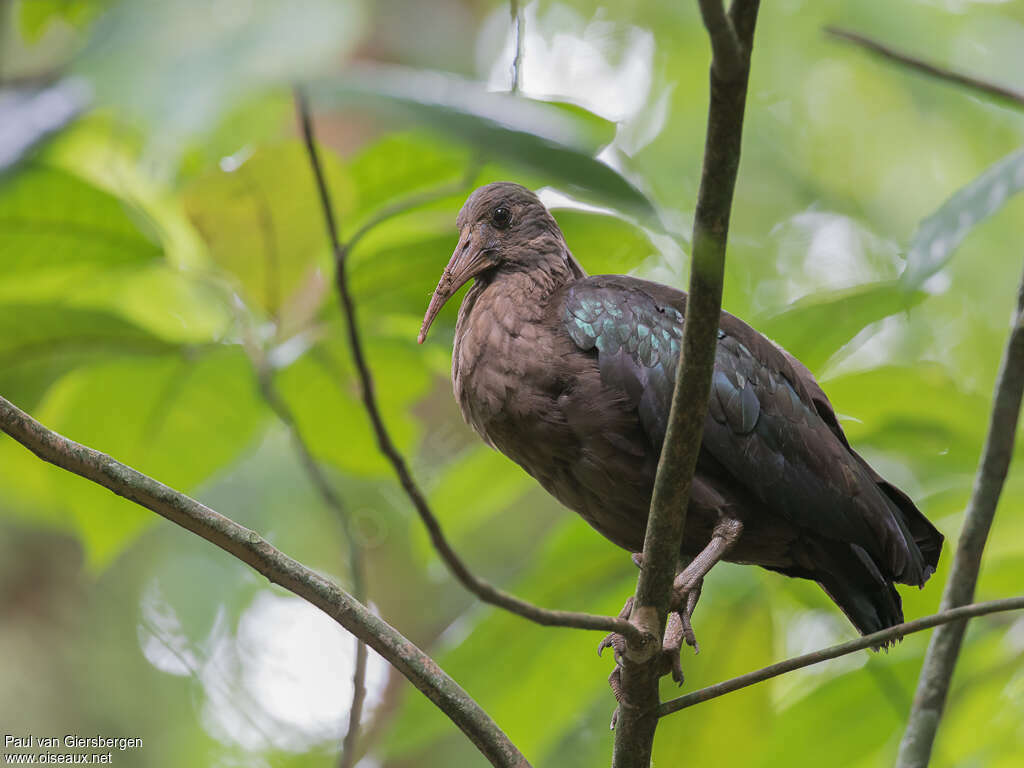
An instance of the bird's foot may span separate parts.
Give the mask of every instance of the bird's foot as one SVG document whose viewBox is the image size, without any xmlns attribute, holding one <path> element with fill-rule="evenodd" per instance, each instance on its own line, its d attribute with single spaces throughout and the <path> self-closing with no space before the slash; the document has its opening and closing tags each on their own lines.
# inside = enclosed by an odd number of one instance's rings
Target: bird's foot
<svg viewBox="0 0 1024 768">
<path fill-rule="evenodd" d="M 700 598 L 703 582 L 703 577 L 691 582 L 685 578 L 685 571 L 678 576 L 673 586 L 672 613 L 670 615 L 678 618 L 679 623 L 678 628 L 680 644 L 684 641 L 688 645 L 693 648 L 695 653 L 699 653 L 699 646 L 692 625 L 692 615 Z M 666 639 L 669 633 L 666 629 Z"/>
</svg>

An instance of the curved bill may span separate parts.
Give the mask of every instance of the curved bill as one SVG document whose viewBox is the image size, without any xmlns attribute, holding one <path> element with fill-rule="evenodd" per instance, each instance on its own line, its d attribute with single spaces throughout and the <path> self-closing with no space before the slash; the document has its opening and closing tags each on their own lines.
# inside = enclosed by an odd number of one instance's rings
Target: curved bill
<svg viewBox="0 0 1024 768">
<path fill-rule="evenodd" d="M 468 281 L 492 264 L 486 256 L 486 251 L 472 248 L 472 234 L 466 234 L 460 240 L 434 291 L 424 317 L 417 340 L 421 344 L 425 341 L 428 331 L 437 315 L 448 300 Z"/>
</svg>

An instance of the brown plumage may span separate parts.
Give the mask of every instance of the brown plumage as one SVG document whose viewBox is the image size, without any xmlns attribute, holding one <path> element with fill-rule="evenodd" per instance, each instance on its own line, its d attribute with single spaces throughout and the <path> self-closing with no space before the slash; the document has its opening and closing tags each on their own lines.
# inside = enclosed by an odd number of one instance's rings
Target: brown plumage
<svg viewBox="0 0 1024 768">
<path fill-rule="evenodd" d="M 632 552 L 640 551 L 674 381 L 686 294 L 663 285 L 618 275 L 587 277 L 570 252 L 553 217 L 528 189 L 502 182 L 475 190 L 457 217 L 461 240 L 435 291 L 420 334 L 421 341 L 444 302 L 466 281 L 476 279 L 459 310 L 452 364 L 453 391 L 467 421 L 488 442 L 536 478 L 546 490 L 616 544 Z M 849 445 L 828 400 L 810 372 L 792 356 L 740 320 L 723 311 L 708 415 L 680 554 L 693 561 L 676 579 L 677 605 L 690 640 L 689 619 L 705 573 L 720 559 L 750 564 L 818 582 L 863 634 L 902 622 L 901 602 L 892 582 L 923 585 L 936 566 L 943 538 L 904 493 L 881 478 Z"/>
</svg>

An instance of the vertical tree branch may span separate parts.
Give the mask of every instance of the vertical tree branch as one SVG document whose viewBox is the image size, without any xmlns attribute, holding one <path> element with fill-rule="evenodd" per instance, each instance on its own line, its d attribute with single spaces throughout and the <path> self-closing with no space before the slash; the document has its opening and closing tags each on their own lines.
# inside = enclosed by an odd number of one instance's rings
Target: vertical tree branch
<svg viewBox="0 0 1024 768">
<path fill-rule="evenodd" d="M 754 29 L 759 5 L 758 0 L 734 0 L 727 15 L 710 10 L 709 2 L 720 4 L 720 0 L 701 0 L 702 17 L 715 19 L 729 26 L 731 32 L 709 27 L 713 52 L 710 70 L 710 99 L 703 169 L 694 222 L 692 264 L 682 346 L 666 435 L 658 467 L 644 545 L 644 554 L 631 620 L 640 630 L 659 638 L 663 635 L 682 538 L 691 484 L 702 436 L 715 357 L 730 210 L 740 156 L 743 119 Z M 622 662 L 622 696 L 616 728 L 613 768 L 648 768 L 659 709 L 657 648 L 642 651 L 629 643 Z M 734 71 L 718 59 L 734 36 L 740 47 L 741 63 Z"/>
<path fill-rule="evenodd" d="M 154 512 L 201 537 L 255 569 L 260 574 L 317 607 L 380 654 L 419 689 L 464 732 L 491 764 L 499 768 L 529 768 L 526 759 L 483 709 L 425 653 L 337 585 L 273 547 L 259 535 L 189 497 L 121 463 L 103 453 L 77 443 L 45 427 L 0 396 L 0 429 L 45 461 L 72 472 Z"/>
<path fill-rule="evenodd" d="M 515 94 L 519 92 L 521 85 L 521 70 L 523 54 L 523 40 L 524 18 L 518 0 L 510 0 L 510 14 L 513 33 L 513 60 L 511 66 L 511 76 L 510 93 Z"/>
<path fill-rule="evenodd" d="M 989 429 L 940 609 L 945 610 L 969 604 L 973 599 L 984 549 L 1013 453 L 1024 383 L 1024 277 L 1022 277 L 1013 322 L 997 378 Z M 905 732 L 901 742 L 897 763 L 898 768 L 923 768 L 928 764 L 966 628 L 966 620 L 939 626 L 931 636 Z"/>
<path fill-rule="evenodd" d="M 364 605 L 367 601 L 366 572 L 363 551 L 357 539 L 351 518 L 346 507 L 316 460 L 302 434 L 293 412 L 275 386 L 272 371 L 264 361 L 258 363 L 258 385 L 263 398 L 288 430 L 302 466 L 320 497 L 338 518 L 349 548 L 349 566 L 353 597 Z M 355 638 L 355 662 L 353 676 L 353 693 L 349 713 L 349 722 L 342 742 L 338 768 L 351 768 L 355 765 L 357 754 L 356 750 L 366 691 L 365 682 L 367 663 L 367 645 L 359 638 Z"/>
</svg>

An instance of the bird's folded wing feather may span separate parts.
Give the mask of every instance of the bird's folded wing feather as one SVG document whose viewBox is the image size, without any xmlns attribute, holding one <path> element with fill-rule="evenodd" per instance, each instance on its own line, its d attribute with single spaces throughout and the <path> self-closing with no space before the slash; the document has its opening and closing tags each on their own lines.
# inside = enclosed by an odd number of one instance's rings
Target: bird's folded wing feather
<svg viewBox="0 0 1024 768">
<path fill-rule="evenodd" d="M 906 525 L 863 465 L 850 450 L 827 402 L 817 405 L 787 353 L 741 321 L 723 311 L 702 448 L 767 511 L 784 516 L 794 524 L 830 538 L 860 545 L 892 574 L 917 580 L 913 572 L 923 567 L 916 547 L 908 546 Z M 566 293 L 563 316 L 567 332 L 582 350 L 595 350 L 603 383 L 626 392 L 655 448 L 659 450 L 665 433 L 679 355 L 686 298 L 682 292 L 658 284 L 622 276 L 596 276 L 575 282 Z M 828 409 L 829 424 L 818 413 L 821 407 Z"/>
</svg>

